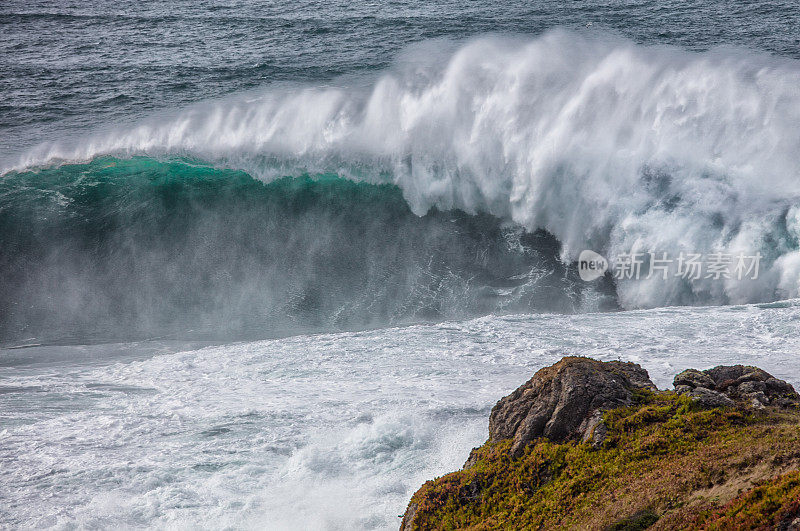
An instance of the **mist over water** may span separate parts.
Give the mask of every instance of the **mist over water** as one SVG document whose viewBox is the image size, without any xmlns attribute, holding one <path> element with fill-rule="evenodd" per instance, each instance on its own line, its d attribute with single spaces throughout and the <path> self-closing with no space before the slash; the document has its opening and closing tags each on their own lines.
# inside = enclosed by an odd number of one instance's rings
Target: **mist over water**
<svg viewBox="0 0 800 531">
<path fill-rule="evenodd" d="M 28 360 L 3 370 L 14 379 L 0 386 L 0 412 L 5 415 L 0 433 L 1 494 L 0 519 L 12 527 L 164 527 L 172 529 L 232 527 L 254 529 L 396 529 L 410 497 L 423 482 L 460 468 L 474 446 L 485 442 L 490 408 L 542 367 L 553 363 L 566 353 L 582 354 L 606 361 L 621 359 L 642 364 L 660 388 L 668 387 L 675 374 L 685 368 L 740 363 L 754 364 L 798 386 L 797 353 L 800 348 L 800 300 L 762 305 L 668 309 L 572 315 L 489 316 L 474 320 L 349 333 L 313 335 L 158 353 L 136 358 L 119 354 L 103 358 L 102 353 L 118 346 L 40 347 L 23 350 Z M 51 354 L 59 348 L 82 361 L 73 363 Z M 128 350 L 143 349 L 131 343 Z"/>
<path fill-rule="evenodd" d="M 800 161 L 796 155 L 800 146 L 800 61 L 732 48 L 693 52 L 665 46 L 642 46 L 620 37 L 556 30 L 535 39 L 484 37 L 462 43 L 438 41 L 411 46 L 384 72 L 326 83 L 292 84 L 205 103 L 140 123 L 40 146 L 7 165 L 3 211 L 5 248 L 18 250 L 5 256 L 3 269 L 16 272 L 6 286 L 6 335 L 47 336 L 35 323 L 59 323 L 79 335 L 192 333 L 205 329 L 275 333 L 360 327 L 520 311 L 568 311 L 769 301 L 800 296 Z M 630 252 L 761 254 L 758 279 L 638 279 L 596 286 L 578 283 L 570 266 L 584 248 L 612 258 Z M 40 227 L 36 237 L 13 227 Z M 534 234 L 543 235 L 542 245 L 525 240 Z M 199 162 L 169 162 L 177 157 Z"/>
<path fill-rule="evenodd" d="M 0 527 L 111 528 L 395 529 L 411 495 L 425 480 L 456 470 L 485 438 L 490 407 L 539 369 L 570 353 L 638 362 L 663 389 L 680 369 L 752 363 L 797 386 L 800 307 L 800 18 L 795 0 L 729 3 L 700 0 L 655 2 L 405 0 L 272 2 L 185 0 L 6 0 L 0 3 L 0 471 Z M 580 280 L 574 260 L 587 248 L 612 261 L 623 252 L 761 254 L 758 279 L 660 278 Z"/>
<path fill-rule="evenodd" d="M 608 282 L 585 286 L 558 260 L 559 244 L 546 233 L 530 233 L 492 216 L 433 210 L 421 217 L 412 213 L 396 186 L 360 183 L 326 175 L 281 178 L 265 184 L 240 171 L 220 170 L 187 161 L 160 162 L 143 158 L 124 159 L 100 158 L 92 162 L 6 176 L 0 184 L 0 239 L 6 251 L 0 259 L 0 335 L 9 339 L 70 342 L 152 338 L 243 339 L 325 330 L 356 329 L 495 313 L 542 311 L 568 312 L 615 307 L 613 288 Z"/>
</svg>

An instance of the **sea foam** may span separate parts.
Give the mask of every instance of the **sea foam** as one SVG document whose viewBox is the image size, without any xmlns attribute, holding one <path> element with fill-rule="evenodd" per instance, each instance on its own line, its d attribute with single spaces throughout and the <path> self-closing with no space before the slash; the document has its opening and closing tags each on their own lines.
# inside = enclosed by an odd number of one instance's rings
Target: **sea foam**
<svg viewBox="0 0 800 531">
<path fill-rule="evenodd" d="M 668 47 L 642 46 L 621 38 L 556 30 L 534 39 L 485 37 L 458 44 L 436 41 L 407 49 L 392 67 L 371 77 L 340 79 L 330 83 L 267 87 L 262 91 L 202 104 L 129 127 L 123 127 L 71 142 L 38 146 L 6 170 L 112 155 L 191 156 L 248 172 L 263 179 L 308 172 L 335 172 L 350 179 L 397 183 L 414 212 L 421 214 L 433 206 L 491 213 L 531 229 L 544 228 L 562 243 L 562 259 L 575 260 L 582 249 L 592 249 L 610 257 L 629 252 L 761 253 L 763 259 L 757 280 L 656 278 L 618 283 L 620 303 L 627 308 L 693 303 L 742 303 L 800 296 L 800 178 L 800 62 L 730 47 L 699 53 Z"/>
</svg>

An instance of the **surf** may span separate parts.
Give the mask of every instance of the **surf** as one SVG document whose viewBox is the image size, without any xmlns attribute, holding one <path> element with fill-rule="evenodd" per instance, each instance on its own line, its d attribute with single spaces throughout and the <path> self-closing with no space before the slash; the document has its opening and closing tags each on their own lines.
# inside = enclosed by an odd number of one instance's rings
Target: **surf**
<svg viewBox="0 0 800 531">
<path fill-rule="evenodd" d="M 107 163 L 128 172 L 116 191 L 167 172 L 174 187 L 193 186 L 171 201 L 136 188 L 142 201 L 163 209 L 163 219 L 179 220 L 164 205 L 180 210 L 208 189 L 222 197 L 194 210 L 192 223 L 173 230 L 171 243 L 192 241 L 191 250 L 158 255 L 181 292 L 197 294 L 196 279 L 185 281 L 176 276 L 182 265 L 208 271 L 199 277 L 216 283 L 212 269 L 253 248 L 294 256 L 268 273 L 277 280 L 318 260 L 316 250 L 362 241 L 346 265 L 312 267 L 307 276 L 332 282 L 275 296 L 274 303 L 230 305 L 230 300 L 273 299 L 252 286 L 266 275 L 255 257 L 234 274 L 226 295 L 195 301 L 190 294 L 180 304 L 212 309 L 213 319 L 198 318 L 201 325 L 227 315 L 263 326 L 285 310 L 286 301 L 316 308 L 339 293 L 349 294 L 314 317 L 296 311 L 297 323 L 328 323 L 347 315 L 346 322 L 391 324 L 418 317 L 438 319 L 507 311 L 577 311 L 620 307 L 626 309 L 692 304 L 736 304 L 773 301 L 800 296 L 800 133 L 798 129 L 800 61 L 734 48 L 694 52 L 666 46 L 645 46 L 614 36 L 555 30 L 536 38 L 483 37 L 461 42 L 427 42 L 407 48 L 390 68 L 373 75 L 347 77 L 324 83 L 286 84 L 196 105 L 129 126 L 112 127 L 85 137 L 38 146 L 16 161 L 3 161 L 6 197 L 20 193 L 14 182 L 44 182 L 62 175 L 72 182 L 102 174 Z M 610 257 L 632 252 L 759 253 L 763 258 L 758 279 L 623 279 L 599 290 L 574 281 L 569 267 L 586 248 Z M 497 267 L 513 293 L 528 275 L 561 279 L 557 297 L 547 289 L 521 303 L 508 303 L 494 281 L 472 280 Z M 102 249 L 133 249 L 166 238 L 157 225 L 140 226 L 149 214 L 125 219 L 139 228 L 119 230 L 128 236 Z M 316 198 L 314 215 L 306 219 L 279 201 L 264 199 L 290 181 Z M 113 194 L 83 218 L 91 227 L 108 227 L 106 210 L 126 213 L 128 196 Z M 514 242 L 535 233 L 550 238 L 529 262 Z M 164 321 L 152 302 L 126 310 L 133 320 Z M 409 280 L 408 255 L 420 279 L 427 274 L 419 248 L 437 271 L 427 283 Z M 73 199 L 54 187 L 42 193 L 68 212 Z M 613 298 L 613 303 L 586 304 L 589 291 Z M 373 280 L 347 280 L 350 271 L 375 272 Z M 372 301 L 358 283 L 385 294 Z M 265 228 L 243 232 L 258 220 L 272 220 Z M 66 271 L 56 260 L 42 271 Z M 24 207 L 5 206 L 6 218 Z M 100 309 L 111 305 L 99 293 Z M 139 268 L 158 268 L 154 259 Z M 491 242 L 482 250 L 471 241 Z M 458 237 L 443 228 L 460 227 Z M 234 252 L 228 248 L 231 241 L 241 242 Z M 92 307 L 86 301 L 68 308 Z"/>
<path fill-rule="evenodd" d="M 545 232 L 530 232 L 488 214 L 470 215 L 460 210 L 432 210 L 420 217 L 414 214 L 395 185 L 355 182 L 332 174 L 290 176 L 264 183 L 239 170 L 222 170 L 196 160 L 99 157 L 90 162 L 6 175 L 0 182 L 0 241 L 5 252 L 0 256 L 0 337 L 64 342 L 127 340 L 157 337 L 212 340 L 271 337 L 316 331 L 361 329 L 497 313 L 541 311 L 567 312 L 614 306 L 613 286 L 580 287 L 578 277 L 558 260 L 559 244 Z"/>
</svg>

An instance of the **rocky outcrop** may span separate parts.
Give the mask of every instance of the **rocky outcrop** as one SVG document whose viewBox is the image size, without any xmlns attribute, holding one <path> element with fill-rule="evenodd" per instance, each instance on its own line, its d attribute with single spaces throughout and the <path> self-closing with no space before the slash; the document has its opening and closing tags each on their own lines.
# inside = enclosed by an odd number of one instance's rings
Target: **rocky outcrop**
<svg viewBox="0 0 800 531">
<path fill-rule="evenodd" d="M 554 365 L 537 371 L 531 379 L 508 396 L 500 400 L 492 410 L 489 422 L 489 441 L 513 439 L 512 454 L 521 455 L 529 444 L 539 438 L 545 437 L 554 442 L 563 442 L 574 438 L 601 444 L 604 430 L 601 426 L 602 412 L 609 409 L 630 405 L 635 392 L 643 389 L 656 390 L 645 369 L 634 363 L 614 361 L 604 362 L 582 357 L 566 357 Z"/>
<path fill-rule="evenodd" d="M 800 520 L 800 409 L 800 398 L 791 385 L 754 366 L 735 365 L 703 370 L 687 369 L 674 378 L 675 391 L 659 392 L 640 365 L 615 361 L 603 362 L 581 357 L 568 357 L 537 372 L 529 381 L 499 401 L 491 411 L 488 443 L 474 449 L 463 469 L 425 483 L 412 497 L 401 525 L 401 530 L 469 528 L 681 529 L 713 527 L 724 529 L 794 529 Z M 688 396 L 700 407 L 686 407 Z"/>
<path fill-rule="evenodd" d="M 707 407 L 733 406 L 738 401 L 758 409 L 768 406 L 788 407 L 800 405 L 800 397 L 790 384 L 774 377 L 762 369 L 753 366 L 735 365 L 733 366 L 719 366 L 703 371 L 688 369 L 675 376 L 673 383 L 676 393 L 688 395 L 694 400 Z"/>
<path fill-rule="evenodd" d="M 604 441 L 606 429 L 602 422 L 603 411 L 631 405 L 634 394 L 642 390 L 658 391 L 645 370 L 636 363 L 615 361 L 604 362 L 584 357 L 566 357 L 554 365 L 537 371 L 531 379 L 512 393 L 499 401 L 492 410 L 489 422 L 489 441 L 513 439 L 512 454 L 519 457 L 532 442 L 543 437 L 553 442 L 563 442 L 575 439 L 598 446 Z M 800 395 L 785 381 L 775 378 L 764 370 L 751 366 L 736 365 L 715 367 L 707 370 L 686 369 L 674 378 L 675 392 L 687 395 L 704 407 L 730 407 L 740 402 L 758 409 L 768 405 L 786 407 L 800 404 Z M 465 466 L 471 466 L 471 458 Z"/>
</svg>

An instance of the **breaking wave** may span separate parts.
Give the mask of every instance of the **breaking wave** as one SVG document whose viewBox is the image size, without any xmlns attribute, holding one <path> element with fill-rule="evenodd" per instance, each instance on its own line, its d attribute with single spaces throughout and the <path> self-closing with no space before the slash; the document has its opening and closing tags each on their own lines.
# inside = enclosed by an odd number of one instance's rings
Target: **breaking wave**
<svg viewBox="0 0 800 531">
<path fill-rule="evenodd" d="M 324 330 L 355 329 L 501 312 L 557 311 L 569 312 L 615 306 L 612 284 L 586 287 L 558 260 L 559 244 L 543 231 L 531 233 L 488 214 L 476 215 L 434 209 L 421 217 L 412 213 L 396 186 L 358 183 L 331 175 L 288 177 L 263 183 L 240 171 L 222 170 L 187 160 L 159 161 L 148 158 L 117 159 L 100 157 L 90 162 L 9 175 L 0 182 L 0 241 L 5 252 L 0 257 L 0 337 L 52 341 L 112 340 L 159 336 L 208 339 L 251 338 Z"/>
<path fill-rule="evenodd" d="M 407 49 L 392 68 L 370 77 L 339 79 L 327 84 L 283 85 L 200 105 L 130 127 L 121 127 L 69 142 L 41 145 L 4 169 L 1 221 L 3 225 L 4 273 L 5 332 L 25 327 L 32 314 L 98 323 L 108 314 L 151 331 L 170 318 L 251 327 L 320 326 L 338 322 L 368 326 L 424 318 L 445 318 L 499 311 L 577 311 L 610 307 L 636 308 L 683 304 L 727 304 L 800 297 L 800 61 L 731 48 L 698 53 L 675 48 L 642 46 L 623 39 L 555 30 L 533 40 L 489 37 L 462 43 L 434 41 Z M 570 265 L 585 248 L 611 257 L 637 251 L 762 254 L 758 280 L 658 278 L 589 284 L 578 282 Z M 20 223 L 45 232 L 35 237 L 25 233 Z"/>
</svg>

